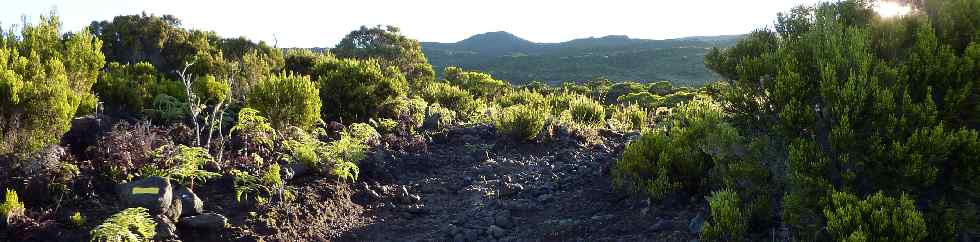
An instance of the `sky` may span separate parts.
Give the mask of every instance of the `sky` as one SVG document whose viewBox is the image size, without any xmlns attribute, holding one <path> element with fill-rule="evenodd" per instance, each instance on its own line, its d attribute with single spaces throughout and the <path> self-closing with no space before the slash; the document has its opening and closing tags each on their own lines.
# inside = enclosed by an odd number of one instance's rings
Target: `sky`
<svg viewBox="0 0 980 242">
<path fill-rule="evenodd" d="M 285 0 L 264 1 L 248 0 L 8 0 L 0 10 L 0 26 L 7 30 L 13 24 L 20 25 L 25 18 L 30 22 L 36 22 L 41 14 L 47 14 L 54 9 L 62 20 L 65 31 L 79 31 L 93 21 L 110 20 L 115 16 L 145 13 L 158 15 L 171 14 L 181 19 L 184 28 L 212 30 L 224 37 L 244 36 L 255 41 L 263 40 L 279 47 L 331 47 L 341 40 L 347 33 L 364 25 L 394 25 L 400 27 L 406 36 L 422 41 L 441 42 L 455 42 L 476 34 L 495 31 L 506 31 L 533 42 L 560 42 L 579 38 L 626 35 L 632 38 L 663 39 L 697 36 L 743 34 L 755 29 L 772 25 L 778 12 L 786 11 L 796 5 L 817 3 L 822 0 L 759 0 L 743 1 L 721 0 L 475 0 L 321 0 L 317 1 Z"/>
</svg>

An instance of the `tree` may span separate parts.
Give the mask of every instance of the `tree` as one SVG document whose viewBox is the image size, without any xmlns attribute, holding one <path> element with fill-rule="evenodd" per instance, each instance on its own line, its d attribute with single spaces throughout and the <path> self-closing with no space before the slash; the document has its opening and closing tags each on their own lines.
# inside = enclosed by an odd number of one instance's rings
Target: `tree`
<svg viewBox="0 0 980 242">
<path fill-rule="evenodd" d="M 370 28 L 364 26 L 349 33 L 332 51 L 338 58 L 378 59 L 383 68 L 396 67 L 402 74 L 415 87 L 420 87 L 429 81 L 434 79 L 435 74 L 422 51 L 420 43 L 416 40 L 408 38 L 402 35 L 399 28 L 392 26 L 387 26 L 383 29 L 380 25 Z"/>
<path fill-rule="evenodd" d="M 47 17 L 43 16 L 38 24 L 28 24 L 22 28 L 19 36 L 13 32 L 0 32 L 0 138 L 0 154 L 16 151 L 33 152 L 47 144 L 56 143 L 70 127 L 71 121 L 83 100 L 92 96 L 90 90 L 99 75 L 99 70 L 105 63 L 105 58 L 101 51 L 102 42 L 86 31 L 61 35 L 61 24 L 55 15 Z"/>
</svg>

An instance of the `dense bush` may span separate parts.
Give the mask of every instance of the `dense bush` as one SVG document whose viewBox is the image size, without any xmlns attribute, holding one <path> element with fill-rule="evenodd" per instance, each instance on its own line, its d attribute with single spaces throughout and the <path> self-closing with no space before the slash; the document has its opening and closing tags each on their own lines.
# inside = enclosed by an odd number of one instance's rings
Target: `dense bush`
<svg viewBox="0 0 980 242">
<path fill-rule="evenodd" d="M 165 95 L 179 99 L 186 99 L 182 83 L 157 76 L 156 70 L 153 65 L 145 62 L 129 65 L 125 65 L 112 62 L 106 67 L 107 71 L 103 73 L 93 87 L 94 91 L 105 106 L 105 110 L 111 114 L 118 114 L 122 116 L 138 117 L 146 114 L 147 109 L 152 109 L 153 100 L 159 95 Z"/>
<path fill-rule="evenodd" d="M 390 101 L 406 96 L 408 91 L 408 84 L 402 74 L 394 67 L 384 67 L 374 60 L 360 60 L 346 59 L 344 60 L 329 60 L 318 62 L 314 67 L 315 79 L 320 85 L 320 97 L 322 105 L 321 112 L 324 120 L 342 120 L 346 122 L 365 122 L 371 118 L 376 118 L 383 105 Z"/>
<path fill-rule="evenodd" d="M 289 126 L 294 126 L 309 130 L 319 122 L 321 110 L 320 88 L 306 76 L 282 73 L 284 74 L 274 75 L 257 83 L 248 96 L 247 106 L 259 111 L 264 117 L 268 117 L 274 128 L 283 128 Z"/>
<path fill-rule="evenodd" d="M 660 129 L 645 132 L 636 140 L 627 145 L 622 158 L 615 165 L 613 171 L 614 182 L 633 191 L 646 194 L 657 200 L 679 192 L 689 195 L 703 194 L 707 186 L 707 175 L 715 162 L 729 159 L 733 144 L 737 143 L 739 137 L 734 128 L 724 122 L 720 107 L 708 98 L 698 98 L 691 102 L 677 107 L 669 119 L 667 126 Z"/>
<path fill-rule="evenodd" d="M 17 151 L 26 153 L 35 151 L 48 144 L 56 143 L 69 130 L 71 122 L 83 100 L 88 96 L 105 62 L 101 49 L 102 43 L 86 31 L 62 35 L 61 24 L 56 16 L 42 17 L 38 24 L 26 24 L 19 33 L 8 31 L 0 32 L 0 138 L 0 155 Z"/>
<path fill-rule="evenodd" d="M 458 87 L 451 84 L 439 82 L 435 82 L 428 85 L 422 92 L 422 96 L 427 102 L 439 104 L 441 106 L 449 109 L 461 116 L 468 116 L 476 111 L 476 101 L 470 93 Z"/>
<path fill-rule="evenodd" d="M 629 81 L 616 83 L 610 86 L 604 100 L 605 104 L 612 104 L 617 103 L 618 99 L 623 96 L 630 94 L 643 92 L 647 92 L 647 87 L 640 83 Z"/>
<path fill-rule="evenodd" d="M 633 104 L 635 105 L 615 106 L 610 121 L 613 122 L 615 127 L 621 130 L 642 130 L 647 124 L 647 119 L 649 112 L 643 107 Z"/>
<path fill-rule="evenodd" d="M 652 94 L 648 92 L 640 92 L 636 93 L 632 93 L 624 95 L 619 97 L 617 101 L 621 104 L 635 104 L 645 108 L 654 108 L 660 105 L 663 101 L 663 97 Z"/>
<path fill-rule="evenodd" d="M 503 108 L 498 115 L 496 122 L 496 129 L 499 134 L 508 136 L 521 141 L 530 141 L 536 139 L 543 128 L 546 119 L 548 115 L 546 111 L 534 106 L 519 104 Z"/>
<path fill-rule="evenodd" d="M 421 44 L 416 40 L 408 38 L 402 35 L 399 28 L 392 26 L 377 26 L 369 28 L 362 25 L 360 29 L 352 31 L 331 50 L 333 54 L 340 58 L 373 59 L 378 60 L 384 70 L 390 67 L 394 68 L 415 87 L 419 87 L 434 79 L 435 73 L 421 49 Z"/>
<path fill-rule="evenodd" d="M 667 81 L 661 81 L 657 82 L 651 83 L 649 85 L 648 92 L 652 94 L 661 95 L 661 96 L 666 95 L 672 92 L 673 88 L 671 83 Z"/>
<path fill-rule="evenodd" d="M 862 200 L 855 195 L 844 192 L 834 192 L 831 197 L 831 204 L 824 211 L 827 221 L 827 231 L 838 241 L 923 241 L 927 236 L 926 223 L 922 215 L 916 208 L 914 201 L 904 194 L 898 198 L 889 197 L 880 192 L 874 194 Z"/>
<path fill-rule="evenodd" d="M 544 95 L 530 90 L 520 90 L 506 94 L 497 101 L 500 106 L 504 108 L 517 105 L 522 105 L 529 106 L 545 110 L 551 106 L 548 99 L 546 99 Z"/>
<path fill-rule="evenodd" d="M 583 97 L 577 97 L 569 100 L 569 109 L 571 120 L 577 123 L 595 127 L 601 126 L 605 120 L 605 107 L 600 103 L 591 99 Z"/>
<path fill-rule="evenodd" d="M 156 234 L 156 223 L 148 213 L 148 209 L 140 207 L 129 208 L 111 216 L 102 224 L 98 226 L 90 232 L 91 237 L 91 241 L 102 242 L 138 242 L 151 241 Z"/>
<path fill-rule="evenodd" d="M 229 97 L 230 91 L 231 90 L 230 85 L 226 80 L 220 80 L 211 75 L 207 75 L 202 78 L 200 78 L 192 83 L 192 89 L 197 98 L 205 105 L 214 105 L 226 102 Z"/>
<path fill-rule="evenodd" d="M 714 241 L 745 241 L 744 237 L 748 229 L 748 215 L 741 207 L 741 200 L 737 192 L 727 189 L 713 192 L 708 199 L 710 211 L 710 218 L 704 223 L 700 237 L 701 241 L 711 242 Z"/>
<path fill-rule="evenodd" d="M 490 74 L 470 71 L 464 71 L 457 67 L 447 67 L 445 71 L 446 80 L 450 83 L 461 87 L 478 97 L 487 98 L 493 98 L 507 91 L 510 87 L 509 83 L 499 80 L 494 80 Z"/>
</svg>

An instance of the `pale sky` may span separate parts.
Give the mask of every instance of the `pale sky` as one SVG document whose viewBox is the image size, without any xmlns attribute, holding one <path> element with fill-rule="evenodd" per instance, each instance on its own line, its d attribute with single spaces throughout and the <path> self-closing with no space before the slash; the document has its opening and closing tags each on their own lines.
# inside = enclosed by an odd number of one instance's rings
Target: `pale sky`
<svg viewBox="0 0 980 242">
<path fill-rule="evenodd" d="M 40 15 L 56 9 L 67 31 L 80 30 L 94 20 L 111 20 L 113 16 L 146 13 L 155 15 L 172 14 L 179 18 L 186 28 L 212 30 L 224 37 L 244 36 L 253 40 L 264 40 L 272 44 L 275 35 L 279 47 L 332 47 L 346 34 L 362 25 L 397 25 L 405 35 L 422 41 L 455 42 L 475 34 L 494 31 L 507 31 L 534 42 L 560 42 L 578 38 L 597 37 L 608 35 L 627 35 L 633 38 L 664 39 L 692 36 L 742 34 L 761 27 L 771 26 L 777 13 L 801 4 L 812 4 L 823 0 L 753 0 L 749 1 L 711 0 L 497 0 L 474 1 L 470 0 L 349 0 L 343 1 L 323 0 L 317 1 L 283 0 L 266 1 L 244 0 L 5 0 L 0 12 L 0 23 L 6 30 L 13 24 L 20 24 L 23 16 L 35 23 Z"/>
</svg>

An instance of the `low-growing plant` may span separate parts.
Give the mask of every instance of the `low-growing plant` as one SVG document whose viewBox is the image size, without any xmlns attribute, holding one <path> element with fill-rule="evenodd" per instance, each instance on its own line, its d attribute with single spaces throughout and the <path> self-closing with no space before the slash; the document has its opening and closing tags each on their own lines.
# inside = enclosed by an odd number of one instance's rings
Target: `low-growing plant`
<svg viewBox="0 0 980 242">
<path fill-rule="evenodd" d="M 579 96 L 570 100 L 569 103 L 569 110 L 572 121 L 577 122 L 575 123 L 591 126 L 600 126 L 605 120 L 605 110 L 602 104 L 594 100 L 584 97 Z"/>
<path fill-rule="evenodd" d="M 426 129 L 435 130 L 443 130 L 448 128 L 454 124 L 457 119 L 457 113 L 454 111 L 444 107 L 438 104 L 433 104 L 426 109 L 426 113 L 424 121 L 422 127 Z"/>
<path fill-rule="evenodd" d="M 499 134 L 509 136 L 520 141 L 530 141 L 536 138 L 541 132 L 548 114 L 547 111 L 530 106 L 518 104 L 503 109 L 496 118 L 496 129 Z"/>
<path fill-rule="evenodd" d="M 79 228 L 84 227 L 86 223 L 86 219 L 85 216 L 83 216 L 81 212 L 77 211 L 70 216 L 69 217 L 69 224 L 74 227 Z"/>
<path fill-rule="evenodd" d="M 725 190 L 716 191 L 712 193 L 708 200 L 710 211 L 710 216 L 703 226 L 700 236 L 701 241 L 711 242 L 716 241 L 743 241 L 748 229 L 748 215 L 741 207 L 742 203 L 738 193 L 730 189 L 723 189 Z"/>
<path fill-rule="evenodd" d="M 381 134 L 392 134 L 396 132 L 398 127 L 399 123 L 392 119 L 383 118 L 379 119 L 372 119 L 369 121 L 374 128 Z"/>
<path fill-rule="evenodd" d="M 148 209 L 140 207 L 126 209 L 118 213 L 113 215 L 90 232 L 92 242 L 138 242 L 151 241 L 156 234 L 156 223 L 149 214 Z"/>
<path fill-rule="evenodd" d="M 253 175 L 243 171 L 235 169 L 231 170 L 230 173 L 234 179 L 234 183 L 235 197 L 237 202 L 242 203 L 246 201 L 253 201 L 260 205 L 268 203 L 270 198 L 277 198 L 284 201 L 291 201 L 294 197 L 292 191 L 286 187 L 284 182 L 281 177 L 281 166 L 277 163 L 273 163 L 264 170 L 260 176 Z"/>
<path fill-rule="evenodd" d="M 500 98 L 497 102 L 501 107 L 506 108 L 511 106 L 520 105 L 531 106 L 535 108 L 542 109 L 550 108 L 551 105 L 544 95 L 530 90 L 519 90 L 514 92 L 509 93 Z"/>
<path fill-rule="evenodd" d="M 220 174 L 204 170 L 202 166 L 214 160 L 203 147 L 191 147 L 180 145 L 176 147 L 168 146 L 161 147 L 154 151 L 153 157 L 158 161 L 158 167 L 150 166 L 144 167 L 143 176 L 159 176 L 173 179 L 181 183 L 192 187 L 196 181 L 205 182 L 210 179 L 215 178 L 220 176 Z"/>
<path fill-rule="evenodd" d="M 612 116 L 612 120 L 620 130 L 640 130 L 646 126 L 647 122 L 648 113 L 647 109 L 634 104 L 623 106 L 615 106 Z"/>
<path fill-rule="evenodd" d="M 905 194 L 897 198 L 885 196 L 882 192 L 878 192 L 862 200 L 858 196 L 844 192 L 833 192 L 830 206 L 823 210 L 827 220 L 827 231 L 838 241 L 923 241 L 927 235 L 927 225 L 922 215 L 916 208 L 915 202 Z"/>
<path fill-rule="evenodd" d="M 289 126 L 294 126 L 309 130 L 313 128 L 320 120 L 321 107 L 320 90 L 317 84 L 312 81 L 306 76 L 282 73 L 278 75 L 273 75 L 261 81 L 253 88 L 248 96 L 248 107 L 257 110 L 271 122 L 272 126 L 280 129 Z"/>
<path fill-rule="evenodd" d="M 437 104 L 450 110 L 461 116 L 468 116 L 476 111 L 476 101 L 472 94 L 458 87 L 448 83 L 439 82 L 435 82 L 428 85 L 422 92 L 422 97 L 431 104 Z"/>
<path fill-rule="evenodd" d="M 6 189 L 3 203 L 0 203 L 0 219 L 3 219 L 2 224 L 6 224 L 10 223 L 9 219 L 19 216 L 23 216 L 25 211 L 25 206 L 20 200 L 16 191 L 11 189 Z"/>
<path fill-rule="evenodd" d="M 663 101 L 663 97 L 655 95 L 648 92 L 640 92 L 638 93 L 632 93 L 624 95 L 619 97 L 617 101 L 621 104 L 633 104 L 638 105 L 645 108 L 653 108 Z"/>
</svg>

